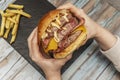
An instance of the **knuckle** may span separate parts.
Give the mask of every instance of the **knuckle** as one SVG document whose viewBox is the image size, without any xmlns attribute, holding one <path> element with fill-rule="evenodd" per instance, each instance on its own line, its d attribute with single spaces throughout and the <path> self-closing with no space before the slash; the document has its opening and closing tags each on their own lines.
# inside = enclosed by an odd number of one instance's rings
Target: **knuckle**
<svg viewBox="0 0 120 80">
<path fill-rule="evenodd" d="M 30 40 L 30 38 L 27 38 L 27 42 L 31 41 Z"/>
<path fill-rule="evenodd" d="M 84 10 L 83 9 L 79 9 L 80 11 L 84 13 Z"/>
<path fill-rule="evenodd" d="M 32 45 L 33 44 L 36 44 L 37 43 L 36 40 L 31 40 Z"/>
<path fill-rule="evenodd" d="M 28 44 L 30 42 L 32 42 L 32 38 L 29 37 L 27 40 Z"/>
<path fill-rule="evenodd" d="M 66 63 L 64 62 L 60 63 L 60 65 L 62 66 Z"/>
<path fill-rule="evenodd" d="M 28 38 L 28 42 L 31 42 L 33 44 L 38 44 L 38 41 L 34 39 L 29 40 Z"/>
<path fill-rule="evenodd" d="M 30 54 L 31 55 L 29 55 L 32 61 L 36 61 L 35 60 L 34 56 Z"/>
<path fill-rule="evenodd" d="M 36 40 L 34 40 L 33 43 L 37 44 L 39 42 Z"/>
<path fill-rule="evenodd" d="M 73 5 L 69 2 L 66 4 L 71 5 Z"/>
<path fill-rule="evenodd" d="M 68 60 L 70 60 L 72 57 L 72 53 L 65 58 Z"/>
<path fill-rule="evenodd" d="M 68 6 L 72 6 L 72 3 L 68 2 L 67 4 Z"/>
<path fill-rule="evenodd" d="M 32 56 L 32 58 L 31 56 L 32 61 L 37 62 L 37 59 L 36 58 Z"/>
<path fill-rule="evenodd" d="M 31 60 L 35 62 L 35 63 L 39 63 L 39 58 L 33 55 L 30 55 Z"/>
</svg>

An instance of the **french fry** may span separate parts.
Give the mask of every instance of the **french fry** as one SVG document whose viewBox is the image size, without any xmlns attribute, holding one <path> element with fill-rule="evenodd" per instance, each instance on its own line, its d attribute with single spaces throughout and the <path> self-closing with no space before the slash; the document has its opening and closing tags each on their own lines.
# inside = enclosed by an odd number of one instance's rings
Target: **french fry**
<svg viewBox="0 0 120 80">
<path fill-rule="evenodd" d="M 10 26 L 10 22 L 7 18 L 6 21 L 5 27 L 7 30 Z"/>
<path fill-rule="evenodd" d="M 10 27 L 9 29 L 7 29 L 4 35 L 4 39 L 5 37 L 7 40 L 8 36 L 9 33 L 11 29 Z"/>
<path fill-rule="evenodd" d="M 16 14 L 14 13 L 7 13 L 1 10 L 0 9 L 0 14 L 5 17 L 15 16 L 14 15 Z"/>
<path fill-rule="evenodd" d="M 11 45 L 14 41 L 15 41 L 17 33 L 14 35 L 13 34 L 10 42 Z"/>
<path fill-rule="evenodd" d="M 14 27 L 14 23 L 11 23 L 10 26 L 10 28 L 13 28 Z M 14 20 L 16 20 L 17 15 L 16 15 L 11 18 Z M 18 23 L 17 21 L 16 23 Z"/>
<path fill-rule="evenodd" d="M 15 20 L 15 19 L 8 17 L 7 20 L 13 22 L 13 23 L 17 23 Z"/>
<path fill-rule="evenodd" d="M 13 4 L 9 4 L 9 6 L 7 7 L 12 8 L 19 9 L 23 9 L 24 6 L 22 5 Z"/>
<path fill-rule="evenodd" d="M 0 36 L 3 36 L 5 28 L 5 23 L 6 19 L 2 14 L 2 19 L 0 32 Z"/>
<path fill-rule="evenodd" d="M 1 25 L 0 30 L 0 36 L 1 36 L 7 39 L 10 32 L 11 31 L 12 37 L 10 41 L 10 45 L 11 44 L 15 41 L 17 35 L 19 22 L 20 20 L 20 16 L 22 15 L 28 18 L 31 18 L 31 15 L 27 13 L 22 10 L 24 7 L 23 5 L 10 4 L 8 7 L 10 9 L 6 9 L 5 11 L 0 10 L 0 13 L 2 17 Z M 12 29 L 12 31 L 10 30 Z"/>
<path fill-rule="evenodd" d="M 16 14 L 14 13 L 4 13 L 3 16 L 7 17 L 14 16 Z"/>
<path fill-rule="evenodd" d="M 26 17 L 31 18 L 31 15 L 27 13 L 20 10 L 11 10 L 7 9 L 6 12 L 13 13 L 21 14 L 22 15 Z"/>
<path fill-rule="evenodd" d="M 11 27 L 12 29 L 15 23 L 11 22 L 10 25 L 11 26 L 7 29 L 6 30 L 4 35 L 4 39 L 5 37 L 7 39 L 10 31 L 11 29 Z M 16 16 L 14 16 L 13 18 L 15 21 L 16 17 Z"/>
<path fill-rule="evenodd" d="M 1 25 L 0 27 L 0 38 L 1 36 Z"/>
<path fill-rule="evenodd" d="M 10 43 L 11 44 L 15 41 L 17 33 L 18 28 L 18 24 L 16 22 L 15 24 L 12 31 L 12 37 Z M 16 20 L 19 24 L 20 14 L 17 14 L 16 19 Z"/>
<path fill-rule="evenodd" d="M 18 24 L 16 22 L 15 24 L 12 31 L 12 35 L 15 35 L 18 29 Z M 19 24 L 20 14 L 17 14 L 16 19 L 16 20 Z"/>
<path fill-rule="evenodd" d="M 4 14 L 3 10 L 0 10 L 0 14 L 3 15 Z"/>
</svg>

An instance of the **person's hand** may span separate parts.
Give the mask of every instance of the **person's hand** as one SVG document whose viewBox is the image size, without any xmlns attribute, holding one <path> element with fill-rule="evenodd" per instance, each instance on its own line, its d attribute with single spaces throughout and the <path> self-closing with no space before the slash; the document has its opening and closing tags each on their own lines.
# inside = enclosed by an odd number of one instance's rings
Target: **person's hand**
<svg viewBox="0 0 120 80">
<path fill-rule="evenodd" d="M 71 55 L 70 55 L 63 59 L 46 59 L 42 54 L 39 48 L 41 46 L 38 45 L 37 32 L 37 28 L 35 28 L 31 34 L 28 39 L 29 54 L 29 55 L 34 62 L 40 67 L 41 67 L 41 68 L 44 72 L 46 76 L 47 80 L 48 80 L 52 79 L 57 80 L 61 79 L 61 75 L 60 77 L 61 74 L 60 71 L 61 73 L 61 68 L 71 57 Z"/>
<path fill-rule="evenodd" d="M 86 41 L 81 45 L 84 45 L 88 39 L 93 38 L 96 40 L 102 49 L 103 50 L 107 50 L 111 48 L 115 43 L 116 41 L 116 37 L 111 33 L 102 27 L 94 21 L 88 16 L 87 15 L 82 9 L 77 8 L 73 5 L 69 3 L 66 4 L 59 7 L 57 8 L 60 9 L 69 9 L 78 19 L 82 17 L 85 19 L 85 23 L 84 26 L 86 27 L 87 31 L 87 37 Z"/>
<path fill-rule="evenodd" d="M 99 26 L 101 26 L 95 22 L 87 16 L 87 15 L 83 10 L 76 7 L 70 3 L 68 3 L 63 5 L 57 8 L 60 9 L 69 9 L 78 19 L 82 17 L 85 19 L 85 23 L 84 26 L 86 27 L 87 31 L 87 40 L 85 42 L 89 39 L 95 37 L 97 33 L 98 27 Z"/>
</svg>

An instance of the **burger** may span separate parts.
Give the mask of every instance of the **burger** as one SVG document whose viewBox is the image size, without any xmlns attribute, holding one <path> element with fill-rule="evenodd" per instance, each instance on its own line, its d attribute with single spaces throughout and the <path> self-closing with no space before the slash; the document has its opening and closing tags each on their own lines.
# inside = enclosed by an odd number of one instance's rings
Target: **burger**
<svg viewBox="0 0 120 80">
<path fill-rule="evenodd" d="M 55 9 L 57 10 L 53 10 L 44 15 L 41 19 L 38 25 L 38 39 L 40 48 L 44 51 L 44 54 L 52 58 L 64 58 L 80 47 L 81 45 L 86 39 L 87 34 L 86 29 L 84 26 L 85 21 L 82 17 L 78 19 L 78 18 L 67 9 Z"/>
</svg>

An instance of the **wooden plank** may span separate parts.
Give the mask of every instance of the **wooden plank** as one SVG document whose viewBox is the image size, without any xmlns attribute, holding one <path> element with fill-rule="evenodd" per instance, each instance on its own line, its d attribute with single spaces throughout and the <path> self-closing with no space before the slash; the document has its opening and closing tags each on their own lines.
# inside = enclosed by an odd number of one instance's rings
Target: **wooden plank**
<svg viewBox="0 0 120 80">
<path fill-rule="evenodd" d="M 44 79 L 41 74 L 37 71 L 29 64 L 27 66 L 22 69 L 24 70 L 21 70 L 21 72 L 15 76 L 12 80 L 43 80 Z"/>
<path fill-rule="evenodd" d="M 111 80 L 120 80 L 120 73 L 118 72 L 115 74 L 114 75 Z"/>
<path fill-rule="evenodd" d="M 66 0 L 66 3 L 70 3 L 74 4 L 77 3 L 78 0 Z"/>
<path fill-rule="evenodd" d="M 80 58 L 77 58 L 75 62 L 64 72 L 62 76 L 63 80 L 67 80 L 71 79 L 71 78 L 75 73 L 76 75 L 76 72 L 85 61 L 93 54 L 96 49 L 97 45 L 94 41 L 83 53 L 78 57 Z"/>
<path fill-rule="evenodd" d="M 22 68 L 23 70 L 24 66 L 25 68 L 28 63 L 25 59 L 21 57 L 21 55 L 16 52 L 4 39 L 0 38 L 0 43 L 1 41 L 0 45 L 4 45 L 1 47 L 0 48 L 0 54 L 1 52 L 0 57 L 0 80 L 13 80 L 14 76 L 15 78 L 17 74 L 18 76 L 20 72 L 21 74 Z M 40 80 L 41 80 L 45 79 L 40 76 L 37 75 L 39 74 L 33 67 L 32 68 L 30 64 L 29 66 L 26 67 L 29 68 L 29 69 L 34 71 L 34 73 L 36 73 L 34 76 L 37 77 L 35 78 L 41 77 Z M 40 79 L 36 79 L 34 80 L 38 80 Z M 27 74 L 30 72 L 26 73 L 28 72 L 25 73 Z M 33 72 L 31 72 L 32 75 L 33 73 Z"/>
<path fill-rule="evenodd" d="M 114 16 L 117 12 L 116 9 L 110 6 L 107 7 L 109 8 L 106 8 L 104 12 L 102 12 L 98 19 L 96 21 L 100 23 L 102 23 L 106 21 L 109 21 L 110 19 L 113 20 L 111 19 L 113 15 Z"/>
<path fill-rule="evenodd" d="M 17 64 L 14 64 L 11 68 L 2 78 L 2 80 L 13 80 L 14 77 L 18 74 L 20 73 L 18 72 L 22 72 L 21 71 L 25 66 L 26 68 L 26 66 L 28 63 L 25 59 L 21 57 L 16 63 Z M 16 52 L 16 54 L 17 54 L 17 53 Z"/>
<path fill-rule="evenodd" d="M 104 0 L 106 1 L 112 6 L 118 10 L 120 11 L 120 0 Z"/>
<path fill-rule="evenodd" d="M 56 7 L 57 7 L 63 3 L 63 0 L 47 0 Z"/>
<path fill-rule="evenodd" d="M 12 53 L 3 60 L 2 61 L 1 63 L 0 61 L 0 80 L 1 80 L 3 76 L 5 76 L 8 72 L 17 62 L 21 57 L 19 54 L 16 54 L 16 51 L 13 51 Z"/>
<path fill-rule="evenodd" d="M 5 10 L 8 6 L 9 4 L 14 2 L 16 0 L 0 0 L 2 3 L 0 3 L 0 10 Z"/>
<path fill-rule="evenodd" d="M 116 29 L 117 31 L 120 25 L 120 12 L 117 12 L 115 16 L 114 14 L 114 17 L 107 23 L 110 25 L 105 25 L 110 28 L 108 30 L 112 32 L 116 31 Z M 120 31 L 120 30 L 119 29 L 119 31 Z"/>
<path fill-rule="evenodd" d="M 112 20 L 112 18 L 115 14 L 117 11 L 112 7 L 109 6 L 111 5 L 107 5 L 109 4 L 104 2 L 100 0 L 95 1 L 97 0 L 93 1 L 95 0 L 90 0 L 83 8 L 86 13 L 94 20 L 98 23 L 104 26 L 111 18 Z M 111 12 L 110 13 L 109 16 L 107 16 L 107 11 Z"/>
<path fill-rule="evenodd" d="M 110 80 L 116 72 L 116 70 L 113 65 L 114 64 L 110 64 L 104 71 L 105 72 L 101 73 L 101 75 L 96 79 L 99 80 Z"/>
<path fill-rule="evenodd" d="M 85 62 L 84 63 L 77 71 L 73 77 L 72 76 L 71 80 L 96 80 L 96 79 L 104 70 L 108 65 L 110 63 L 108 59 L 106 59 L 100 52 L 99 54 L 99 49 L 97 49 L 91 57 Z"/>
<path fill-rule="evenodd" d="M 74 5 L 79 8 L 81 8 L 89 2 L 91 0 L 78 0 Z"/>
<path fill-rule="evenodd" d="M 1 44 L 0 51 L 0 61 L 1 63 L 3 59 L 4 60 L 9 54 L 11 54 L 14 49 L 2 38 L 0 38 L 0 46 Z"/>
<path fill-rule="evenodd" d="M 54 5 L 56 7 L 57 7 L 61 5 L 66 3 L 70 3 L 74 4 L 79 0 L 47 0 Z"/>
<path fill-rule="evenodd" d="M 90 11 L 92 11 L 93 8 L 95 4 L 96 0 L 91 0 L 85 5 L 84 5 L 83 9 L 87 15 Z"/>
<path fill-rule="evenodd" d="M 97 0 L 97 1 L 92 9 L 91 13 L 90 11 L 88 15 L 94 20 L 96 21 L 102 14 L 109 6 L 108 3 L 105 3 L 100 0 Z"/>
<path fill-rule="evenodd" d="M 46 80 L 42 75 L 41 78 L 38 80 Z"/>
<path fill-rule="evenodd" d="M 115 34 L 120 36 L 120 29 L 120 25 L 118 25 L 119 27 L 116 27 L 118 28 L 114 31 L 114 35 Z"/>
<path fill-rule="evenodd" d="M 118 11 L 106 3 L 105 3 L 101 1 L 99 2 L 90 1 L 83 9 L 85 9 L 85 12 L 87 12 L 89 16 L 94 20 L 95 20 L 96 22 L 103 26 L 104 28 L 106 24 L 109 22 L 109 20 L 111 20 L 117 12 Z M 92 9 L 89 8 L 89 7 L 92 7 Z M 93 5 L 90 5 L 90 4 L 93 4 Z M 110 14 L 108 14 L 109 12 Z M 89 10 L 89 11 L 86 11 Z M 90 6 L 89 5 L 90 5 Z"/>
</svg>

